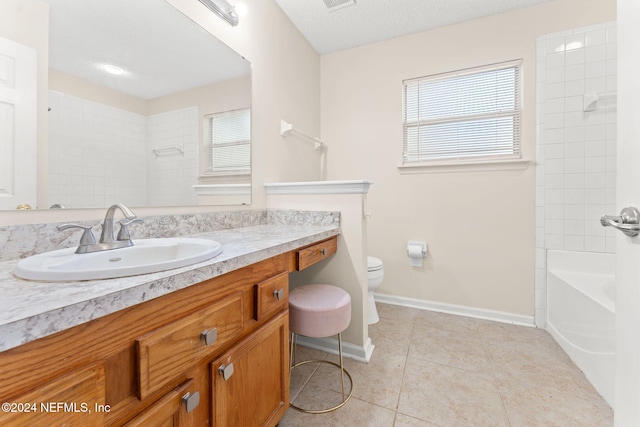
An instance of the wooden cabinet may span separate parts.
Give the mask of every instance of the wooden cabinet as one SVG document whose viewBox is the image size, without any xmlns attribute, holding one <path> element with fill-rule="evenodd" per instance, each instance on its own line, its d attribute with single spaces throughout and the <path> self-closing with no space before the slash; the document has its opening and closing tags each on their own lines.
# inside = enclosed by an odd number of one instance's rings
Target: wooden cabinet
<svg viewBox="0 0 640 427">
<path fill-rule="evenodd" d="M 176 377 L 188 367 L 208 355 L 212 355 L 243 332 L 243 315 L 242 293 L 237 292 L 218 301 L 196 312 L 146 334 L 136 340 L 138 357 L 139 397 L 144 399 Z"/>
<path fill-rule="evenodd" d="M 125 427 L 144 427 L 148 426 L 165 427 L 179 427 L 196 426 L 193 415 L 193 411 L 199 404 L 199 392 L 193 389 L 193 380 L 189 380 L 165 395 L 140 414 L 125 424 Z"/>
<path fill-rule="evenodd" d="M 295 270 L 300 271 L 308 267 L 329 257 L 337 252 L 337 237 L 333 237 L 331 238 L 303 248 L 294 251 L 295 257 L 293 260 L 294 264 L 290 270 Z"/>
<path fill-rule="evenodd" d="M 0 425 L 4 427 L 40 427 L 87 425 L 99 427 L 104 425 L 107 408 L 103 406 L 104 400 L 104 375 L 103 368 L 99 363 L 72 372 L 46 384 L 15 399 L 9 400 L 3 398 L 3 406 L 0 415 Z"/>
<path fill-rule="evenodd" d="M 256 308 L 255 319 L 259 321 L 268 317 L 274 313 L 286 307 L 288 300 L 288 273 L 285 272 L 255 285 L 256 295 Z"/>
<path fill-rule="evenodd" d="M 0 401 L 14 404 L 60 402 L 49 412 L 27 413 L 23 410 L 14 412 L 0 412 L 0 426 L 56 426 L 69 425 L 114 426 L 275 426 L 289 406 L 288 277 L 294 252 L 289 252 L 251 265 L 0 353 Z M 85 404 L 92 411 L 82 413 Z"/>
<path fill-rule="evenodd" d="M 289 405 L 289 385 L 288 314 L 285 312 L 276 317 L 250 337 L 235 346 L 211 364 L 212 391 L 211 404 L 215 426 L 275 426 L 284 414 Z"/>
</svg>

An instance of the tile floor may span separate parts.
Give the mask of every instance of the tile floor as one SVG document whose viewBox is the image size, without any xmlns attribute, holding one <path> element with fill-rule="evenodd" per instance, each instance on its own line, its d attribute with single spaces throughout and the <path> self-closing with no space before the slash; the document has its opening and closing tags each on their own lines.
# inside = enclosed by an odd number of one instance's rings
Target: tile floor
<svg viewBox="0 0 640 427">
<path fill-rule="evenodd" d="M 380 322 L 369 327 L 369 333 L 376 348 L 369 364 L 345 359 L 345 365 L 355 381 L 353 397 L 344 407 L 330 413 L 317 415 L 305 414 L 290 408 L 280 422 L 279 427 L 346 426 L 350 427 L 493 426 L 551 426 L 568 427 L 613 426 L 613 414 L 611 409 L 545 330 L 511 325 L 378 303 Z M 339 370 L 327 364 L 308 364 L 293 370 L 291 384 L 291 400 L 298 405 L 310 404 L 330 406 L 340 399 Z M 297 359 L 313 358 L 337 361 L 337 356 L 299 346 Z"/>
</svg>

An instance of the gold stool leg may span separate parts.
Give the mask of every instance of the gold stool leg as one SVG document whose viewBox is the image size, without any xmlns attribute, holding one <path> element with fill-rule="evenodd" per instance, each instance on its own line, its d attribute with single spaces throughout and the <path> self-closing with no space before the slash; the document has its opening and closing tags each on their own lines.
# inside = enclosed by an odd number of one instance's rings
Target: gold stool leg
<svg viewBox="0 0 640 427">
<path fill-rule="evenodd" d="M 344 368 L 343 361 L 342 348 L 341 337 L 341 333 L 338 333 L 338 339 L 339 355 L 339 359 L 341 374 L 342 397 L 343 401 L 345 400 L 344 378 Z"/>
<path fill-rule="evenodd" d="M 290 336 L 290 370 L 292 369 L 295 364 L 295 333 L 291 331 Z"/>
<path fill-rule="evenodd" d="M 341 369 L 342 402 L 335 406 L 324 410 L 317 410 L 301 408 L 290 402 L 290 407 L 291 407 L 302 412 L 313 414 L 320 414 L 334 411 L 340 408 L 346 404 L 352 396 L 354 387 L 352 378 L 349 372 L 344 368 L 342 351 L 341 334 L 338 334 L 339 356 L 339 364 L 330 361 L 313 359 L 314 360 L 306 360 L 296 363 L 292 362 L 291 371 L 297 367 L 309 363 L 325 363 L 333 365 Z M 345 397 L 345 391 L 344 380 L 345 374 L 349 379 L 351 386 L 349 393 Z M 293 354 L 294 351 L 292 346 L 292 358 L 294 357 Z M 294 338 L 292 336 L 292 343 Z"/>
</svg>

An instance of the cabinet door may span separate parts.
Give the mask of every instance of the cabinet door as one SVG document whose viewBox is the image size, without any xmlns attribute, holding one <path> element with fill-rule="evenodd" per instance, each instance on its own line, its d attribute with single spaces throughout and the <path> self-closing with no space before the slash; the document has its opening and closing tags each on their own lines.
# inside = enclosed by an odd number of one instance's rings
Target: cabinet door
<svg viewBox="0 0 640 427">
<path fill-rule="evenodd" d="M 98 427 L 104 425 L 105 415 L 109 410 L 109 406 L 105 404 L 104 377 L 104 370 L 102 365 L 94 365 L 89 367 L 76 370 L 33 391 L 3 404 L 3 409 L 0 413 L 0 425 L 4 427 L 21 427 L 25 426 L 36 427 L 75 426 L 88 425 Z"/>
<path fill-rule="evenodd" d="M 199 405 L 199 395 L 193 386 L 193 380 L 189 380 L 184 383 L 161 398 L 143 412 L 125 424 L 125 427 L 143 427 L 147 426 L 164 427 L 175 427 L 196 426 L 193 410 Z"/>
<path fill-rule="evenodd" d="M 217 427 L 232 426 L 254 427 L 261 426 L 275 426 L 283 416 L 289 405 L 289 364 L 288 341 L 288 311 L 284 311 L 211 364 L 212 395 L 212 407 L 213 425 Z"/>
</svg>

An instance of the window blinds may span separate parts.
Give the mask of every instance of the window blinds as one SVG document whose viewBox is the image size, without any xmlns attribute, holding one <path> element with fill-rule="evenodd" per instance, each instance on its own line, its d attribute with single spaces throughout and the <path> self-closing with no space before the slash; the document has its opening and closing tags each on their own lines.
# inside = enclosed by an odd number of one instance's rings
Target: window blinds
<svg viewBox="0 0 640 427">
<path fill-rule="evenodd" d="M 520 141 L 520 62 L 518 61 L 404 81 L 404 137 L 403 164 L 436 160 L 470 160 L 476 158 L 497 158 L 504 157 L 519 158 L 521 154 Z"/>
<path fill-rule="evenodd" d="M 208 116 L 209 122 L 209 133 L 210 137 L 207 173 L 210 174 L 250 172 L 251 136 L 251 126 L 250 109 L 242 109 Z"/>
</svg>

